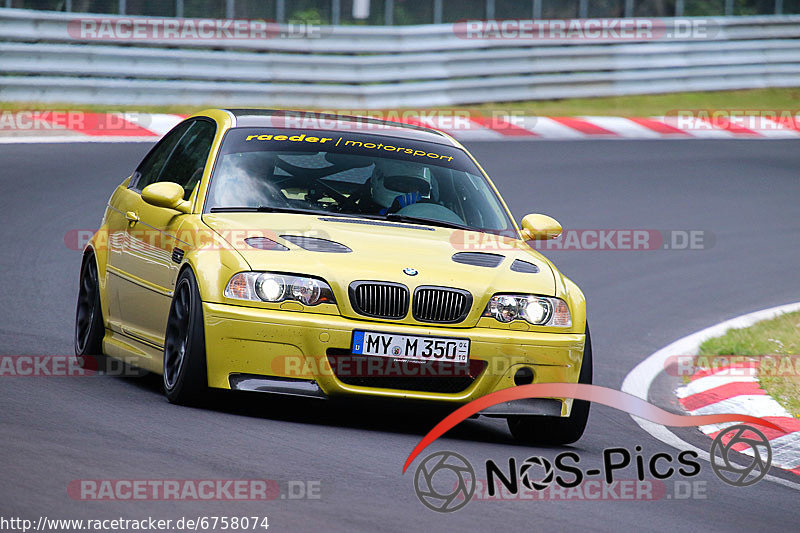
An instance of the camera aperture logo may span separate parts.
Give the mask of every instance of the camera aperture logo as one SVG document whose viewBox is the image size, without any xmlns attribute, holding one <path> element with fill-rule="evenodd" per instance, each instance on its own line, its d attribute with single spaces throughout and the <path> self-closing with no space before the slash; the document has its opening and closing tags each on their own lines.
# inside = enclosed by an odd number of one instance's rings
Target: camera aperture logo
<svg viewBox="0 0 800 533">
<path fill-rule="evenodd" d="M 763 433 L 752 427 L 742 424 L 729 427 L 719 433 L 713 441 L 710 452 L 712 469 L 721 480 L 731 485 L 742 487 L 753 485 L 762 479 L 767 473 L 772 463 L 772 450 L 769 441 Z M 733 462 L 732 452 L 741 444 L 750 450 L 740 450 L 746 455 L 751 457 L 750 465 L 739 465 Z"/>
<path fill-rule="evenodd" d="M 552 465 L 548 459 L 540 456 L 534 456 L 527 459 L 520 469 L 520 477 L 524 486 L 531 490 L 543 490 L 551 483 L 554 477 L 554 471 Z M 536 481 L 531 479 L 532 473 L 535 467 L 539 467 L 544 471 L 543 476 L 540 480 Z"/>
<path fill-rule="evenodd" d="M 475 472 L 471 464 L 462 456 L 454 452 L 444 451 L 432 454 L 425 458 L 416 469 L 414 480 L 414 487 L 418 498 L 428 508 L 438 512 L 452 512 L 462 508 L 473 498 L 476 486 L 476 479 Z"/>
</svg>

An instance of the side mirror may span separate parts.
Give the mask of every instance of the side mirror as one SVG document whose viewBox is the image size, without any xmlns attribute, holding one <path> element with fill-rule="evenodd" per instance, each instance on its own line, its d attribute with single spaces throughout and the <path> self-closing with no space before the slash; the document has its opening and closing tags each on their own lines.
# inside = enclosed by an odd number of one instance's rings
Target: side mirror
<svg viewBox="0 0 800 533">
<path fill-rule="evenodd" d="M 146 186 L 142 191 L 142 197 L 145 202 L 154 206 L 167 208 L 176 210 L 182 213 L 189 213 L 191 208 L 190 202 L 183 200 L 184 190 L 179 184 L 171 182 L 158 182 Z"/>
<path fill-rule="evenodd" d="M 562 226 L 554 219 L 546 215 L 540 214 L 529 214 L 522 219 L 521 224 L 523 237 L 527 240 L 547 240 L 556 238 L 562 234 Z"/>
</svg>

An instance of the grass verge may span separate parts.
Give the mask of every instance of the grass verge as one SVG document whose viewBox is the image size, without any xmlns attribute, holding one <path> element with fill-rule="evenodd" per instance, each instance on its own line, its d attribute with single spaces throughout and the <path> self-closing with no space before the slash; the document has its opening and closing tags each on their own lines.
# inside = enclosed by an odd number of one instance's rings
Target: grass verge
<svg viewBox="0 0 800 533">
<path fill-rule="evenodd" d="M 749 327 L 729 330 L 722 336 L 710 339 L 702 343 L 699 350 L 699 355 L 708 357 L 733 355 L 752 356 L 761 360 L 758 377 L 761 387 L 796 417 L 800 417 L 800 354 L 800 311 L 781 315 L 772 319 L 759 322 Z"/>
<path fill-rule="evenodd" d="M 578 116 L 583 115 L 637 117 L 660 116 L 679 110 L 694 109 L 739 110 L 800 110 L 800 88 L 771 88 L 748 90 L 705 92 L 694 92 L 595 98 L 584 98 L 553 100 L 539 100 L 428 108 L 424 109 L 475 111 L 488 116 L 502 114 L 524 116 Z M 23 102 L 0 102 L 0 110 L 14 111 L 27 110 L 77 110 L 99 112 L 117 112 L 121 111 L 136 112 L 191 114 L 210 106 L 124 106 Z M 352 109 L 344 110 L 324 109 L 349 114 L 365 114 L 365 110 Z M 398 110 L 377 110 L 385 112 Z"/>
</svg>

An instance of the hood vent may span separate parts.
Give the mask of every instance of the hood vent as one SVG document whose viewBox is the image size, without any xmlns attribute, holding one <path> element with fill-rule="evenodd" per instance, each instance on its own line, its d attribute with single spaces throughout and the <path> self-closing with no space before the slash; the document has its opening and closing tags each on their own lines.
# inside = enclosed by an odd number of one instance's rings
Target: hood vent
<svg viewBox="0 0 800 533">
<path fill-rule="evenodd" d="M 478 252 L 460 252 L 452 255 L 452 260 L 455 262 L 468 265 L 491 268 L 496 268 L 504 260 L 505 256 L 497 254 Z"/>
<path fill-rule="evenodd" d="M 349 253 L 353 251 L 350 248 L 342 244 L 332 241 L 318 238 L 295 235 L 281 235 L 280 237 L 308 251 L 330 253 Z"/>
<path fill-rule="evenodd" d="M 538 273 L 540 270 L 538 266 L 532 263 L 516 259 L 512 264 L 510 268 L 513 271 L 523 273 Z"/>
<path fill-rule="evenodd" d="M 288 251 L 289 248 L 268 238 L 264 237 L 251 237 L 244 240 L 250 246 L 261 250 L 284 251 Z"/>
</svg>

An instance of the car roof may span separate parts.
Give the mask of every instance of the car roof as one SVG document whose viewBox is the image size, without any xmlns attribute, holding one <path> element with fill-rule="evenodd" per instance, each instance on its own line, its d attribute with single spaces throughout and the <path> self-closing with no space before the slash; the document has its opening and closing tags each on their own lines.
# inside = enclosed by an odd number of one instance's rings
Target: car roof
<svg viewBox="0 0 800 533">
<path fill-rule="evenodd" d="M 346 131 L 362 134 L 386 136 L 420 141 L 424 141 L 458 147 L 461 147 L 452 137 L 440 131 L 423 126 L 368 117 L 294 110 L 250 109 L 224 109 L 234 117 L 233 127 L 259 127 L 283 129 L 307 130 Z"/>
</svg>

